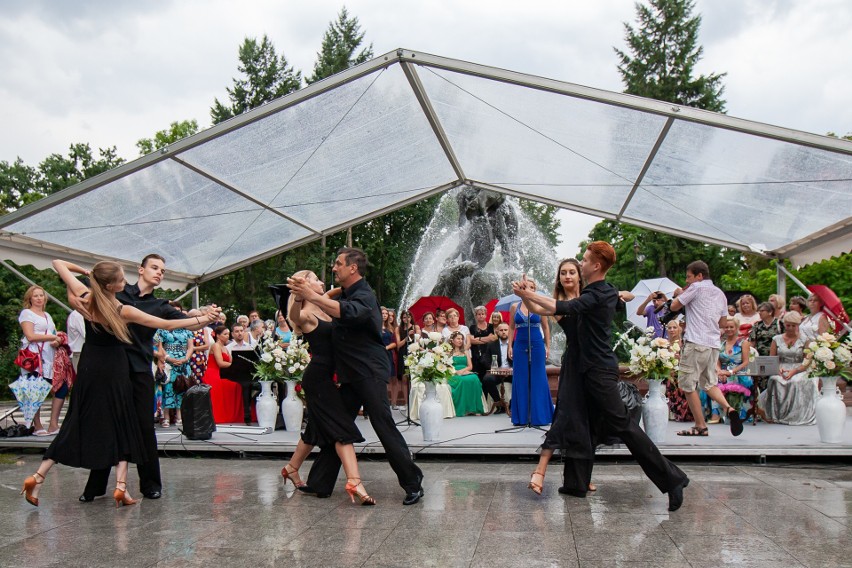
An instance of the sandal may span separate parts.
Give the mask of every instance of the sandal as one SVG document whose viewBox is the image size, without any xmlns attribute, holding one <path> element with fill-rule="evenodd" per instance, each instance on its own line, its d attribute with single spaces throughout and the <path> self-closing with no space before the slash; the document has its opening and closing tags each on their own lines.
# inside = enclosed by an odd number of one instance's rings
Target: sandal
<svg viewBox="0 0 852 568">
<path fill-rule="evenodd" d="M 707 427 L 702 428 L 692 427 L 692 428 L 685 430 L 680 431 L 676 433 L 678 436 L 695 437 L 705 437 L 709 436 Z"/>
<path fill-rule="evenodd" d="M 43 428 L 33 432 L 33 435 L 39 437 L 44 437 L 49 435 L 47 431 Z"/>
<path fill-rule="evenodd" d="M 732 435 L 736 437 L 742 434 L 743 430 L 743 422 L 739 415 L 739 411 L 732 408 L 727 413 L 728 420 L 730 424 L 730 430 Z"/>
<path fill-rule="evenodd" d="M 543 483 L 545 475 L 535 470 L 531 475 L 530 481 L 528 485 L 528 488 L 538 495 L 541 495 L 543 490 Z M 532 480 L 534 480 L 535 476 L 540 476 L 541 480 L 541 483 L 536 483 Z"/>
</svg>

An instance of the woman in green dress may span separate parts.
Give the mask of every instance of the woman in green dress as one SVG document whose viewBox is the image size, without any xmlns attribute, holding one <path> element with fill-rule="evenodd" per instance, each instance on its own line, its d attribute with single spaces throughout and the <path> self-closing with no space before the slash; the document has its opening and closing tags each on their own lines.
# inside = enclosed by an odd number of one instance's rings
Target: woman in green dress
<svg viewBox="0 0 852 568">
<path fill-rule="evenodd" d="M 464 416 L 472 414 L 483 414 L 484 410 L 481 384 L 477 375 L 472 372 L 472 362 L 466 347 L 465 335 L 457 330 L 450 335 L 449 340 L 453 348 L 452 354 L 455 373 L 448 381 L 452 393 L 452 397 L 457 416 Z"/>
</svg>

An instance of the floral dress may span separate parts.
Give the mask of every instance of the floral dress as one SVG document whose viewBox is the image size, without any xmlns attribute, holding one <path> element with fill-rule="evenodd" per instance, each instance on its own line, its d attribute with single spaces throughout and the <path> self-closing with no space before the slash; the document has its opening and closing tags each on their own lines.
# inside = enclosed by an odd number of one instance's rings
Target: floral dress
<svg viewBox="0 0 852 568">
<path fill-rule="evenodd" d="M 208 351 L 194 351 L 191 356 L 189 362 L 190 370 L 193 376 L 197 381 L 201 381 L 203 378 L 207 367 L 208 357 Z M 193 335 L 193 346 L 198 347 L 205 344 L 205 329 L 197 330 Z"/>
<path fill-rule="evenodd" d="M 193 332 L 185 329 L 168 330 L 158 329 L 155 335 L 155 341 L 162 344 L 167 356 L 173 359 L 184 359 L 187 354 L 187 343 L 193 336 Z M 180 409 L 183 395 L 174 392 L 174 383 L 179 375 L 186 375 L 191 372 L 189 362 L 182 365 L 167 365 L 168 374 L 167 381 L 163 387 L 163 409 Z"/>
<path fill-rule="evenodd" d="M 749 400 L 750 396 L 735 391 L 733 385 L 740 385 L 750 390 L 754 382 L 751 377 L 746 375 L 732 375 L 726 379 L 726 383 L 721 383 L 718 385 L 725 395 L 728 401 L 740 414 L 740 418 L 745 419 L 747 411 L 751 406 Z M 725 340 L 722 340 L 720 347 L 719 358 L 720 367 L 724 370 L 730 370 L 742 364 L 743 360 L 742 353 L 742 345 L 743 339 L 738 338 L 732 347 L 730 352 L 727 351 L 727 345 Z M 711 404 L 712 413 L 720 414 L 719 405 L 714 400 Z M 725 384 L 733 386 L 726 388 Z M 707 396 L 703 392 L 701 396 Z"/>
</svg>

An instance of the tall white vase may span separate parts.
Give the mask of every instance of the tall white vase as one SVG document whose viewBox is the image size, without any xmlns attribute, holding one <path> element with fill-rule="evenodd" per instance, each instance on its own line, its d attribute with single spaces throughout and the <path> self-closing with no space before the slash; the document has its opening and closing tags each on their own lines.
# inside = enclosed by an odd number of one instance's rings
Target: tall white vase
<svg viewBox="0 0 852 568">
<path fill-rule="evenodd" d="M 815 408 L 817 425 L 821 442 L 837 444 L 842 442 L 844 428 L 846 420 L 846 407 L 842 399 L 842 395 L 836 385 L 837 377 L 821 377 L 822 383 L 821 395 L 816 404 Z"/>
<path fill-rule="evenodd" d="M 278 406 L 276 397 L 271 390 L 271 381 L 260 381 L 261 387 L 261 392 L 256 399 L 256 412 L 259 426 L 261 427 L 274 429 L 276 424 L 277 410 Z"/>
<path fill-rule="evenodd" d="M 440 431 L 443 419 L 443 413 L 441 404 L 437 397 L 436 386 L 433 382 L 425 382 L 425 399 L 420 406 L 419 413 L 420 423 L 422 427 L 423 438 L 425 442 L 437 442 L 440 438 Z"/>
<path fill-rule="evenodd" d="M 648 380 L 649 389 L 643 401 L 642 412 L 642 418 L 644 430 L 650 439 L 655 444 L 661 444 L 666 442 L 668 419 L 669 411 L 662 380 Z"/>
<path fill-rule="evenodd" d="M 304 407 L 302 402 L 296 395 L 295 387 L 298 381 L 292 380 L 286 380 L 287 390 L 287 395 L 281 403 L 281 411 L 285 424 L 286 431 L 300 431 L 303 418 Z"/>
</svg>

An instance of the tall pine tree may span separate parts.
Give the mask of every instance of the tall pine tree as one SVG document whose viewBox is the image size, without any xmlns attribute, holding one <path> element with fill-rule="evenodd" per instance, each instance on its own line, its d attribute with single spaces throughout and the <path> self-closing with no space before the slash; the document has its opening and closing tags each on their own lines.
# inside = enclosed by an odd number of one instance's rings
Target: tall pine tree
<svg viewBox="0 0 852 568">
<path fill-rule="evenodd" d="M 703 48 L 697 44 L 701 17 L 693 16 L 694 0 L 649 0 L 649 5 L 636 3 L 637 29 L 625 22 L 625 38 L 630 54 L 614 48 L 619 60 L 618 69 L 626 86 L 625 93 L 724 113 L 725 102 L 722 98 L 724 73 L 694 76 L 696 63 L 701 59 Z M 609 278 L 621 287 L 632 288 L 637 278 L 668 277 L 682 280 L 687 263 L 699 259 L 705 260 L 717 275 L 727 271 L 756 270 L 763 268 L 766 262 L 753 255 L 744 255 L 740 252 L 640 228 L 626 226 L 606 219 L 595 226 L 589 236 L 589 240 L 607 240 L 615 246 L 620 262 L 610 271 Z"/>
<path fill-rule="evenodd" d="M 226 88 L 230 102 L 229 106 L 224 105 L 216 98 L 211 109 L 212 124 L 217 124 L 301 88 L 301 72 L 294 71 L 283 54 L 279 57 L 272 43 L 265 34 L 259 44 L 255 38 L 246 38 L 239 49 L 239 60 L 238 71 L 243 74 L 243 78 L 233 80 L 233 87 Z"/>
<path fill-rule="evenodd" d="M 344 6 L 338 15 L 337 21 L 331 22 L 323 37 L 322 46 L 315 64 L 313 74 L 306 80 L 308 84 L 318 81 L 339 72 L 369 60 L 373 57 L 372 44 L 358 51 L 364 39 L 365 33 L 361 31 L 357 17 L 350 17 Z"/>
</svg>

